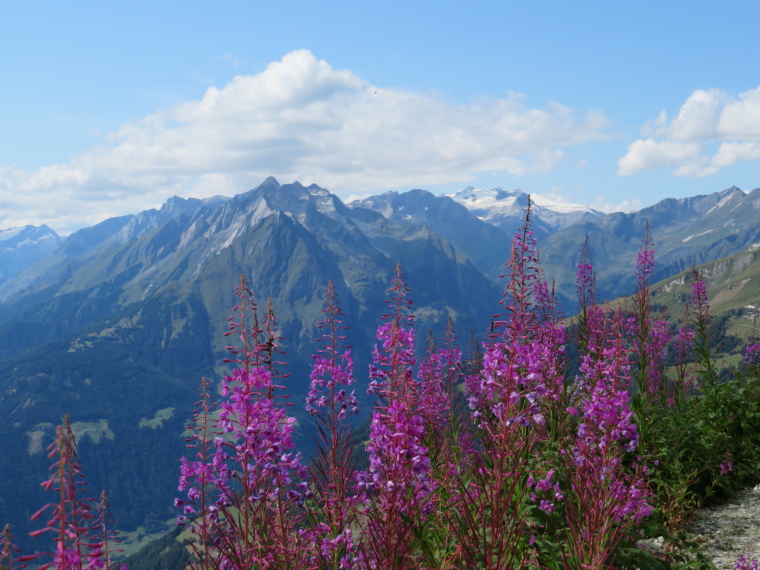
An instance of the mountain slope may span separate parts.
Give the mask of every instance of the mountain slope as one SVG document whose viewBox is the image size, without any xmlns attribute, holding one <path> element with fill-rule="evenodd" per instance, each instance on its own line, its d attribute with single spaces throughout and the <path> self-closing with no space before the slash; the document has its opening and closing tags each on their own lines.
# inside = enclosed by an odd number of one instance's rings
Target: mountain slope
<svg viewBox="0 0 760 570">
<path fill-rule="evenodd" d="M 588 236 L 594 264 L 597 269 L 597 282 L 601 298 L 609 299 L 632 293 L 636 256 L 648 222 L 657 257 L 653 280 L 660 280 L 676 274 L 692 265 L 698 265 L 738 253 L 760 239 L 760 188 L 746 194 L 742 190 L 733 187 L 720 192 L 681 199 L 666 199 L 652 206 L 633 213 L 614 213 L 576 224 L 549 236 L 539 247 L 542 262 L 548 275 L 555 277 L 560 292 L 568 301 L 574 297 L 574 281 L 577 261 L 584 239 Z"/>
<path fill-rule="evenodd" d="M 701 279 L 705 281 L 711 312 L 717 315 L 730 313 L 732 317 L 732 329 L 741 336 L 758 335 L 760 331 L 755 330 L 756 320 L 760 315 L 760 243 L 752 245 L 744 251 L 729 257 L 720 259 L 697 267 Z M 685 304 L 690 302 L 693 279 L 693 270 L 688 269 L 654 285 L 652 289 L 653 301 L 667 308 L 670 313 L 677 317 L 683 313 Z"/>
<path fill-rule="evenodd" d="M 68 412 L 82 434 L 84 466 L 94 488 L 107 488 L 120 525 L 133 528 L 146 520 L 152 524 L 170 518 L 183 432 L 197 395 L 195 389 L 202 375 L 215 379 L 226 368 L 218 364 L 228 342 L 223 337 L 241 273 L 249 282 L 263 312 L 270 298 L 289 363 L 284 368 L 302 443 L 311 442 L 310 421 L 302 407 L 327 280 L 333 280 L 350 329 L 347 342 L 356 347 L 357 390 L 365 414 L 371 407 L 364 390 L 374 332 L 385 309 L 383 301 L 395 264 L 401 261 L 411 290 L 421 344 L 430 328 L 437 334 L 451 316 L 463 337 L 483 331 L 499 297 L 499 291 L 460 251 L 433 230 L 387 220 L 372 210 L 348 208 L 336 197 L 318 186 L 281 185 L 271 178 L 252 191 L 213 204 L 171 200 L 160 209 L 108 222 L 67 237 L 55 252 L 6 283 L 0 321 L 0 426 L 21 456 L 16 462 L 0 462 L 0 477 L 15 481 L 24 474 L 26 503 L 10 489 L 0 490 L 0 518 L 25 528 L 25 517 L 41 505 L 36 483 L 45 476 L 43 451 L 62 415 Z"/>
<path fill-rule="evenodd" d="M 28 225 L 23 227 L 0 230 L 0 283 L 7 280 L 28 267 L 56 247 L 62 241 L 59 235 L 45 225 L 39 227 Z"/>
<path fill-rule="evenodd" d="M 492 224 L 482 221 L 466 208 L 448 196 L 436 196 L 425 190 L 413 190 L 403 193 L 389 192 L 349 203 L 350 207 L 370 209 L 383 215 L 386 219 L 396 222 L 406 222 L 418 226 L 424 226 L 445 237 L 447 241 L 466 254 L 476 267 L 487 276 L 494 278 L 498 276 L 508 255 L 511 236 Z"/>
</svg>

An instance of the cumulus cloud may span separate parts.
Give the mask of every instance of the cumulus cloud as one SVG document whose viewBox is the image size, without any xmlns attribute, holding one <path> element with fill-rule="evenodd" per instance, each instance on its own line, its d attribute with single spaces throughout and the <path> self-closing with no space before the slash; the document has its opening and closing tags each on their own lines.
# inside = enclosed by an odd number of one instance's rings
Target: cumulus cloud
<svg viewBox="0 0 760 570">
<path fill-rule="evenodd" d="M 598 211 L 609 214 L 609 213 L 620 212 L 628 213 L 640 210 L 642 207 L 640 200 L 636 198 L 629 200 L 624 200 L 619 203 L 612 203 L 606 202 L 602 196 L 597 195 L 590 207 Z"/>
<path fill-rule="evenodd" d="M 703 177 L 714 173 L 723 168 L 741 161 L 760 160 L 760 87 L 744 92 L 733 98 L 726 93 L 716 89 L 695 91 L 689 96 L 673 119 L 669 120 L 666 112 L 662 111 L 656 119 L 648 121 L 641 130 L 644 137 L 630 144 L 627 153 L 618 160 L 618 175 L 629 175 L 640 171 L 672 168 L 676 176 Z M 710 145 L 721 143 L 715 152 L 708 151 Z"/>
<path fill-rule="evenodd" d="M 659 141 L 651 138 L 634 141 L 629 147 L 627 154 L 618 161 L 619 174 L 625 175 L 644 170 L 653 170 L 666 167 L 674 167 L 692 164 L 699 161 L 701 150 L 701 145 L 697 143 L 691 143 L 669 140 Z"/>
<path fill-rule="evenodd" d="M 498 171 L 520 176 L 549 171 L 564 159 L 564 148 L 606 138 L 607 119 L 599 112 L 589 112 L 580 117 L 571 109 L 554 102 L 543 108 L 529 108 L 520 95 L 509 93 L 504 99 L 485 98 L 466 104 L 454 104 L 434 94 L 373 86 L 350 71 L 334 69 L 307 50 L 297 50 L 268 65 L 260 74 L 237 76 L 223 87 L 209 87 L 202 97 L 124 124 L 103 139 L 103 143 L 72 159 L 68 164 L 52 165 L 35 172 L 8 169 L 0 170 L 0 228 L 10 220 L 21 222 L 16 212 L 26 212 L 24 219 L 47 223 L 66 231 L 111 215 L 156 206 L 172 195 L 195 196 L 241 192 L 270 174 L 286 181 L 314 182 L 340 193 L 361 193 L 381 188 L 471 180 L 479 172 Z"/>
</svg>

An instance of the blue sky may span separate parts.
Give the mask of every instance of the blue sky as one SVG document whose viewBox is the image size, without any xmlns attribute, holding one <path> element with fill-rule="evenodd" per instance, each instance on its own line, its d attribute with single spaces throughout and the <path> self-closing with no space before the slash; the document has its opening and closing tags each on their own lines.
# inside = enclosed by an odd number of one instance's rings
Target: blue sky
<svg viewBox="0 0 760 570">
<path fill-rule="evenodd" d="M 639 208 L 665 198 L 713 192 L 734 185 L 747 190 L 760 186 L 760 44 L 756 36 L 760 4 L 751 2 L 407 2 L 240 2 L 133 2 L 3 2 L 0 32 L 0 228 L 45 223 L 63 234 L 109 217 L 160 205 L 169 196 L 233 195 L 253 187 L 269 174 L 284 182 L 316 183 L 344 197 L 423 187 L 441 194 L 468 186 L 518 188 L 606 210 Z"/>
</svg>

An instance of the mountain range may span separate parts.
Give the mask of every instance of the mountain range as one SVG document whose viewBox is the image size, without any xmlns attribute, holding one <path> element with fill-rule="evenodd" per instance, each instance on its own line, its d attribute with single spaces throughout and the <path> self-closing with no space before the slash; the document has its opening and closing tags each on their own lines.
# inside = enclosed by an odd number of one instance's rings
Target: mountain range
<svg viewBox="0 0 760 570">
<path fill-rule="evenodd" d="M 422 339 L 430 329 L 437 335 L 451 317 L 466 336 L 472 328 L 480 336 L 499 298 L 498 288 L 477 270 L 464 254 L 429 228 L 391 221 L 371 210 L 346 207 L 336 196 L 316 186 L 282 185 L 270 178 L 253 190 L 230 199 L 196 200 L 170 199 L 162 208 L 106 221 L 68 236 L 48 255 L 0 285 L 0 426 L 7 439 L 6 451 L 0 458 L 0 477 L 18 483 L 0 494 L 0 520 L 8 520 L 16 528 L 29 529 L 24 516 L 46 501 L 37 483 L 45 477 L 47 459 L 43 449 L 51 442 L 55 426 L 68 412 L 80 442 L 80 454 L 93 488 L 106 488 L 122 528 L 156 527 L 175 515 L 172 505 L 179 456 L 184 452 L 182 435 L 191 416 L 201 375 L 218 379 L 226 342 L 227 318 L 235 304 L 234 289 L 244 274 L 263 310 L 270 298 L 287 358 L 288 389 L 295 403 L 305 398 L 325 286 L 332 279 L 349 329 L 347 343 L 359 347 L 372 347 L 375 329 L 386 309 L 383 300 L 397 261 L 404 267 Z M 300 440 L 308 446 L 312 434 L 305 430 L 311 420 L 297 404 L 291 411 L 301 422 Z M 357 375 L 365 386 L 370 349 L 356 351 Z M 371 405 L 363 389 L 358 390 L 366 412 Z"/>
<path fill-rule="evenodd" d="M 0 491 L 0 519 L 27 530 L 26 516 L 47 502 L 37 483 L 46 476 L 47 458 L 43 452 L 63 414 L 70 414 L 91 488 L 108 490 L 120 528 L 160 528 L 175 515 L 172 503 L 185 424 L 189 423 L 201 376 L 217 378 L 224 373 L 225 333 L 240 275 L 246 277 L 262 310 L 270 299 L 287 357 L 286 382 L 299 424 L 299 440 L 307 449 L 312 437 L 303 405 L 326 284 L 332 279 L 349 329 L 346 342 L 354 346 L 359 393 L 365 416 L 372 403 L 363 391 L 375 330 L 386 307 L 383 302 L 396 262 L 401 264 L 411 290 L 419 343 L 440 332 L 451 317 L 464 345 L 486 332 L 504 284 L 500 278 L 514 232 L 523 224 L 528 195 L 518 191 L 465 189 L 450 196 L 437 196 L 424 190 L 385 193 L 346 204 L 319 185 L 283 184 L 270 177 L 253 190 L 230 198 L 191 199 L 171 198 L 161 208 L 111 219 L 61 238 L 45 227 L 0 231 L 0 248 L 34 251 L 15 258 L 0 250 L 0 428 L 5 435 L 6 453 L 0 455 L 0 478 L 15 482 Z M 760 192 L 732 188 L 704 196 L 666 200 L 637 212 L 608 214 L 532 196 L 532 220 L 546 276 L 555 278 L 559 300 L 568 315 L 573 311 L 575 265 L 584 239 L 589 236 L 602 299 L 631 293 L 636 256 L 647 223 L 657 251 L 656 280 L 670 277 L 693 265 L 711 262 L 760 247 Z"/>
</svg>

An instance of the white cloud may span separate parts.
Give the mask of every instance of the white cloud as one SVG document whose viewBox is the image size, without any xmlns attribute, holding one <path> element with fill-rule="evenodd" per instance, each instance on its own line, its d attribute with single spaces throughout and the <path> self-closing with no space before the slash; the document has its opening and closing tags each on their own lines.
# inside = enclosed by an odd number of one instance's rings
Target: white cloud
<svg viewBox="0 0 760 570">
<path fill-rule="evenodd" d="M 641 130 L 645 138 L 634 141 L 628 148 L 628 152 L 618 160 L 618 175 L 629 175 L 640 171 L 672 168 L 676 176 L 701 177 L 712 174 L 723 168 L 741 161 L 760 160 L 760 87 L 744 92 L 733 98 L 726 93 L 716 89 L 694 91 L 681 107 L 677 115 L 669 123 L 666 111 L 661 111 L 656 119 L 648 121 Z M 712 154 L 705 149 L 707 144 L 721 142 L 716 152 Z"/>
<path fill-rule="evenodd" d="M 627 154 L 618 161 L 619 175 L 626 175 L 645 170 L 653 170 L 666 167 L 674 167 L 686 164 L 691 164 L 699 160 L 702 148 L 699 143 L 691 143 L 668 140 L 658 141 L 652 138 L 648 138 L 635 141 L 629 146 Z"/>
<path fill-rule="evenodd" d="M 0 228 L 19 219 L 18 212 L 25 212 L 24 218 L 66 231 L 116 213 L 128 213 L 159 204 L 172 194 L 198 196 L 244 191 L 270 174 L 286 181 L 314 182 L 339 193 L 360 193 L 382 188 L 410 185 L 422 186 L 473 179 L 479 172 L 498 171 L 520 176 L 549 171 L 564 159 L 563 148 L 606 137 L 607 120 L 600 112 L 589 112 L 580 117 L 571 109 L 553 102 L 542 109 L 527 107 L 522 95 L 510 93 L 503 99 L 484 98 L 467 104 L 454 104 L 432 94 L 373 86 L 348 70 L 336 70 L 307 51 L 299 49 L 270 64 L 259 74 L 238 76 L 221 88 L 209 87 L 202 98 L 126 123 L 105 137 L 103 143 L 72 159 L 68 164 L 52 165 L 35 172 L 7 169 L 0 172 Z"/>
<path fill-rule="evenodd" d="M 738 101 L 732 101 L 724 107 L 718 122 L 718 131 L 722 139 L 752 140 L 756 141 L 760 140 L 760 87 L 741 93 Z"/>
<path fill-rule="evenodd" d="M 720 145 L 717 153 L 713 156 L 711 161 L 714 168 L 719 168 L 732 165 L 741 161 L 760 160 L 760 143 L 754 142 L 739 143 L 735 142 L 725 142 Z"/>
<path fill-rule="evenodd" d="M 641 209 L 642 205 L 639 199 L 635 198 L 629 200 L 625 200 L 616 204 L 607 203 L 602 196 L 597 195 L 590 207 L 598 211 L 605 213 L 623 212 L 627 213 L 636 211 Z"/>
</svg>

